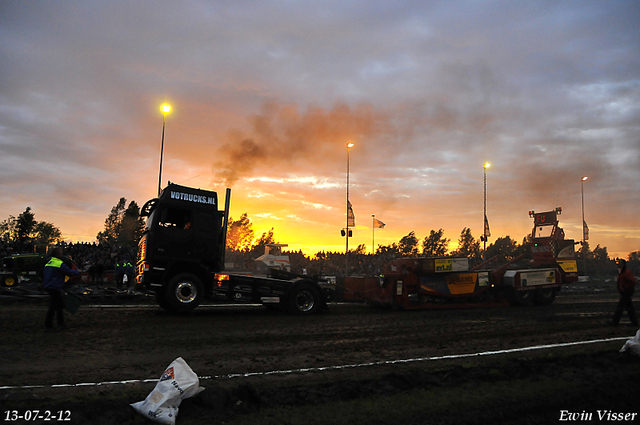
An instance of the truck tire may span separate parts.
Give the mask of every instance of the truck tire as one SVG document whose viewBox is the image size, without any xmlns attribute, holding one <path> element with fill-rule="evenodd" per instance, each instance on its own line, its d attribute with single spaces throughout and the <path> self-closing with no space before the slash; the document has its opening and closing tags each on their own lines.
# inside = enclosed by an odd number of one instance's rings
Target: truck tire
<svg viewBox="0 0 640 425">
<path fill-rule="evenodd" d="M 289 308 L 290 312 L 297 315 L 310 315 L 315 313 L 320 309 L 321 303 L 321 294 L 315 287 L 307 283 L 303 283 L 294 287 L 291 291 L 288 298 Z"/>
<path fill-rule="evenodd" d="M 552 304 L 555 299 L 557 292 L 555 288 L 547 288 L 545 289 L 539 289 L 535 291 L 535 295 L 534 302 L 539 305 L 548 305 Z"/>
<path fill-rule="evenodd" d="M 181 273 L 172 278 L 165 287 L 165 294 L 166 300 L 171 312 L 182 313 L 188 313 L 195 309 L 200 303 L 204 295 L 204 287 L 200 279 L 195 275 L 188 273 Z"/>
</svg>

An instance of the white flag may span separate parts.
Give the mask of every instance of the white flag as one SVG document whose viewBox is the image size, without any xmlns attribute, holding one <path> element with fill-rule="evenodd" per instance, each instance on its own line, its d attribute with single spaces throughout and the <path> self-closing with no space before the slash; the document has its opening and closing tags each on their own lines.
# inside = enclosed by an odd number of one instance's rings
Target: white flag
<svg viewBox="0 0 640 425">
<path fill-rule="evenodd" d="M 348 214 L 347 227 L 355 227 L 355 216 L 350 201 L 348 201 Z"/>
<path fill-rule="evenodd" d="M 489 223 L 486 215 L 485 214 L 484 221 L 484 234 L 485 238 L 490 237 L 491 235 L 489 225 Z"/>
</svg>

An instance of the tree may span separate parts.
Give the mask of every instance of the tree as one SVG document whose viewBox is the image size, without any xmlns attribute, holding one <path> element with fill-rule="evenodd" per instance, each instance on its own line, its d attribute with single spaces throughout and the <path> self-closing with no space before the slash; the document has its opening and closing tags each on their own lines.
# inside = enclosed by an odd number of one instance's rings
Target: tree
<svg viewBox="0 0 640 425">
<path fill-rule="evenodd" d="M 264 248 L 267 244 L 272 244 L 276 243 L 274 237 L 273 232 L 273 228 L 271 228 L 268 232 L 264 232 L 254 243 L 254 247 Z"/>
<path fill-rule="evenodd" d="M 117 242 L 127 244 L 136 245 L 142 235 L 144 227 L 144 221 L 142 217 L 140 217 L 140 209 L 135 201 L 131 201 L 122 216 L 119 233 L 117 237 Z"/>
<path fill-rule="evenodd" d="M 628 259 L 627 266 L 635 275 L 639 275 L 640 273 L 640 250 L 636 251 L 635 251 L 628 254 Z"/>
<path fill-rule="evenodd" d="M 19 215 L 17 219 L 16 226 L 16 232 L 17 242 L 30 242 L 33 235 L 35 226 L 37 222 L 35 220 L 35 214 L 31 212 L 31 208 L 27 207 L 24 212 Z"/>
<path fill-rule="evenodd" d="M 595 274 L 600 276 L 615 275 L 617 274 L 616 266 L 614 262 L 610 259 L 606 247 L 601 247 L 598 244 L 593 251 L 593 261 L 592 259 Z"/>
<path fill-rule="evenodd" d="M 17 217 L 12 216 L 0 223 L 0 240 L 7 242 L 11 242 L 23 244 L 29 244 L 34 243 L 38 245 L 48 245 L 62 242 L 62 235 L 60 229 L 51 223 L 45 222 L 39 222 L 35 220 L 35 216 L 30 207 L 27 207 L 24 212 Z M 28 247 L 23 246 L 24 250 Z"/>
<path fill-rule="evenodd" d="M 518 248 L 518 244 L 512 239 L 508 236 L 497 239 L 494 244 L 491 244 L 487 249 L 487 259 L 498 255 L 498 261 L 509 261 L 514 258 Z"/>
<path fill-rule="evenodd" d="M 444 256 L 447 252 L 450 239 L 444 238 L 444 231 L 441 227 L 438 231 L 431 230 L 429 236 L 425 237 L 422 243 L 422 254 L 428 257 Z"/>
<path fill-rule="evenodd" d="M 144 222 L 140 214 L 140 209 L 135 201 L 131 201 L 126 209 L 126 198 L 121 197 L 118 203 L 112 208 L 110 213 L 105 220 L 104 231 L 97 233 L 97 240 L 101 243 L 112 243 L 116 242 L 121 244 L 136 245 L 142 233 L 144 226 Z"/>
<path fill-rule="evenodd" d="M 233 251 L 249 251 L 252 247 L 255 236 L 252 224 L 249 219 L 247 213 L 243 213 L 239 220 L 234 221 L 233 218 L 229 218 L 227 233 L 227 248 Z"/>
<path fill-rule="evenodd" d="M 264 232 L 258 239 L 252 242 L 251 248 L 250 253 L 251 251 L 252 256 L 257 257 L 265 253 L 264 247 L 268 244 L 272 244 L 276 243 L 274 238 L 273 231 L 272 227 L 268 232 Z"/>
<path fill-rule="evenodd" d="M 0 223 L 0 240 L 7 242 L 11 242 L 15 240 L 17 229 L 16 230 L 17 224 L 17 220 L 15 216 L 10 215 L 8 218 Z"/>
<path fill-rule="evenodd" d="M 454 255 L 471 258 L 480 258 L 480 242 L 475 240 L 471 233 L 469 228 L 466 227 L 462 229 L 458 242 L 458 249 L 451 253 Z"/>
<path fill-rule="evenodd" d="M 397 242 L 396 244 L 395 242 L 390 245 L 382 246 L 384 245 L 378 245 L 378 248 L 376 250 L 376 255 L 391 259 L 396 257 L 400 255 L 400 251 Z"/>
<path fill-rule="evenodd" d="M 116 205 L 112 208 L 110 213 L 105 220 L 104 231 L 97 233 L 97 240 L 101 243 L 108 243 L 117 241 L 120 231 L 121 221 L 124 214 L 126 200 L 123 196 Z"/>
<path fill-rule="evenodd" d="M 350 250 L 350 253 L 352 253 L 356 255 L 366 255 L 366 246 L 365 244 L 361 244 L 354 250 Z"/>
<path fill-rule="evenodd" d="M 414 231 L 412 231 L 401 239 L 398 244 L 398 251 L 401 256 L 415 256 L 418 254 L 418 250 L 417 246 L 418 244 L 418 240 L 416 236 Z"/>
<path fill-rule="evenodd" d="M 61 232 L 59 228 L 50 223 L 46 222 L 37 222 L 35 226 L 34 232 L 34 236 L 33 240 L 35 244 L 42 245 L 46 245 L 57 244 L 63 241 Z"/>
</svg>

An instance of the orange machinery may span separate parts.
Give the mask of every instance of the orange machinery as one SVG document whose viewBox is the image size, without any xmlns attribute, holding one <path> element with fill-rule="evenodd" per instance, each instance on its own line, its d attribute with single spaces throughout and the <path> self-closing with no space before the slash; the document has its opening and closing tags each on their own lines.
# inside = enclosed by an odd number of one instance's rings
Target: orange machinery
<svg viewBox="0 0 640 425">
<path fill-rule="evenodd" d="M 487 268 L 495 261 L 495 257 L 472 268 L 469 258 L 461 257 L 398 258 L 385 265 L 382 275 L 377 277 L 345 277 L 344 299 L 365 301 L 374 304 L 406 309 L 494 306 L 511 304 L 552 304 L 563 283 L 575 282 L 578 278 L 574 246 L 574 241 L 565 239 L 563 230 L 558 227 L 558 217 L 562 210 L 558 209 L 542 213 L 529 212 L 534 221 L 534 227 L 528 242 L 532 257 L 528 263 L 521 262 L 523 255 L 517 257 L 498 268 Z"/>
</svg>

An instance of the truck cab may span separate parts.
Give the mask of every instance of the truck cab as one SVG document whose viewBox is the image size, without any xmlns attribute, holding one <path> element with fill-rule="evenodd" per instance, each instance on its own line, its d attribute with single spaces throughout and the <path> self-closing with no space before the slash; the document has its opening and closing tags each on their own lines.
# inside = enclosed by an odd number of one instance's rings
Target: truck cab
<svg viewBox="0 0 640 425">
<path fill-rule="evenodd" d="M 232 303 L 259 303 L 267 307 L 302 315 L 312 314 L 326 309 L 327 297 L 317 282 L 305 276 L 255 276 L 245 273 L 236 274 L 224 271 L 224 258 L 229 211 L 230 189 L 227 189 L 224 210 L 219 210 L 216 192 L 182 186 L 170 183 L 161 193 L 159 197 L 149 201 L 142 207 L 141 216 L 146 218 L 145 230 L 139 242 L 136 266 L 136 284 L 154 290 L 158 304 L 169 312 L 188 313 L 197 307 L 205 297 Z M 267 252 L 267 263 L 283 260 L 282 255 L 274 255 L 283 245 L 269 246 L 275 252 Z"/>
<path fill-rule="evenodd" d="M 148 289 L 154 289 L 158 301 L 161 306 L 170 310 L 190 310 L 199 304 L 205 294 L 205 284 L 213 273 L 223 270 L 228 209 L 219 211 L 217 193 L 170 183 L 162 192 L 159 197 L 148 201 L 142 208 L 141 216 L 146 218 L 145 230 L 139 242 L 136 266 L 136 282 Z"/>
</svg>

